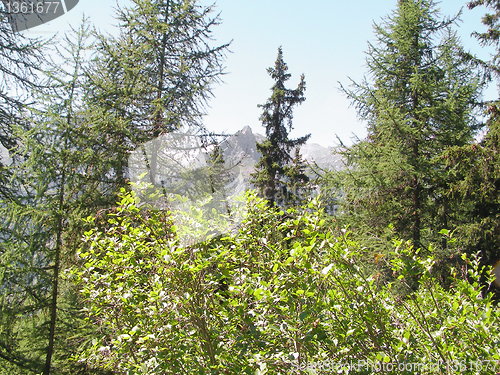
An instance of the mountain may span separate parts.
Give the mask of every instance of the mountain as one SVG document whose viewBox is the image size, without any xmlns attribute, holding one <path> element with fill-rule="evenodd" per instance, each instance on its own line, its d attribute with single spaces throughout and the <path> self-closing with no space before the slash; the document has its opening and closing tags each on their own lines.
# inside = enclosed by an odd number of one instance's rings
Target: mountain
<svg viewBox="0 0 500 375">
<path fill-rule="evenodd" d="M 314 143 L 307 143 L 300 148 L 303 159 L 307 161 L 311 165 L 315 164 L 322 169 L 331 170 L 339 170 L 343 168 L 343 163 L 340 155 L 336 151 L 335 147 L 328 147 L 326 148 L 318 144 Z"/>
<path fill-rule="evenodd" d="M 131 154 L 128 165 L 131 182 L 135 182 L 140 179 L 145 182 L 150 182 L 151 173 L 149 167 L 154 155 L 154 184 L 162 186 L 169 191 L 178 194 L 186 194 L 193 191 L 204 191 L 210 193 L 213 189 L 213 176 L 207 173 L 212 147 L 204 145 L 196 134 L 170 133 L 162 136 L 143 145 Z M 243 129 L 228 137 L 219 145 L 225 160 L 224 170 L 219 177 L 225 180 L 226 189 L 232 193 L 238 193 L 246 190 L 250 185 L 251 174 L 261 156 L 256 147 L 256 143 L 265 140 L 265 136 L 253 132 L 249 126 L 245 126 Z M 342 168 L 341 158 L 332 147 L 326 148 L 314 143 L 307 143 L 300 148 L 303 159 L 311 166 L 308 173 L 311 178 L 315 177 L 314 169 L 332 170 Z"/>
<path fill-rule="evenodd" d="M 255 163 L 262 157 L 256 148 L 256 143 L 265 140 L 265 136 L 258 134 L 254 134 L 249 126 L 245 126 L 244 128 L 228 138 L 220 145 L 223 151 L 225 160 L 236 161 L 242 159 L 252 159 Z"/>
<path fill-rule="evenodd" d="M 249 126 L 245 126 L 244 128 L 226 139 L 221 145 L 225 160 L 230 166 L 234 166 L 235 171 L 241 173 L 245 179 L 249 179 L 250 175 L 253 171 L 253 167 L 261 157 L 260 153 L 256 150 L 256 142 L 262 142 L 266 137 L 257 133 L 253 133 Z M 331 147 L 326 148 L 316 143 L 307 143 L 301 147 L 300 151 L 304 160 L 311 166 L 317 166 L 322 169 L 342 169 L 342 163 L 340 155 L 335 153 L 335 148 Z"/>
</svg>

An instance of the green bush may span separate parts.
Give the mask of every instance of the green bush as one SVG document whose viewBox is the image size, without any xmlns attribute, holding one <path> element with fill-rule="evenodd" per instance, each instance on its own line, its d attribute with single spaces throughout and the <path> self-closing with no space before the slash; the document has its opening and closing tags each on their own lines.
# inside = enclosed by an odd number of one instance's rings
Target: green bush
<svg viewBox="0 0 500 375">
<path fill-rule="evenodd" d="M 422 258 L 408 243 L 396 242 L 390 266 L 397 281 L 390 283 L 382 282 L 376 275 L 365 275 L 358 263 L 361 248 L 350 239 L 349 231 L 337 238 L 321 219 L 321 210 L 316 200 L 298 210 L 279 211 L 249 193 L 247 197 L 247 215 L 235 235 L 219 236 L 191 246 L 180 247 L 173 219 L 177 213 L 140 207 L 133 194 L 124 195 L 116 211 L 108 214 L 104 224 L 94 217 L 87 220 L 94 228 L 85 233 L 85 243 L 79 253 L 82 266 L 67 273 L 78 286 L 85 301 L 89 321 L 99 327 L 100 336 L 93 338 L 92 345 L 76 360 L 120 374 L 289 374 L 375 373 L 379 370 L 388 373 L 440 373 L 493 374 L 500 356 L 499 335 L 500 310 L 492 303 L 490 295 L 482 296 L 478 258 L 466 259 L 467 269 L 455 270 L 450 290 L 443 290 L 433 275 L 433 257 Z M 418 280 L 418 286 L 400 295 L 408 280 Z"/>
</svg>

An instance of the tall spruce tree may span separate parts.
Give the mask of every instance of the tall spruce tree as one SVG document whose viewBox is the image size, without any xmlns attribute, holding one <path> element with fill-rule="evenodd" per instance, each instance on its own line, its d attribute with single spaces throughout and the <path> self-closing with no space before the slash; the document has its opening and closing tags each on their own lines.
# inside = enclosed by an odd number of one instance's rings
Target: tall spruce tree
<svg viewBox="0 0 500 375">
<path fill-rule="evenodd" d="M 461 58 L 462 47 L 451 27 L 455 20 L 441 20 L 433 0 L 400 0 L 394 13 L 375 28 L 377 43 L 369 45 L 367 63 L 372 82 L 353 83 L 354 89 L 344 90 L 356 107 L 361 118 L 367 122 L 368 137 L 343 151 L 348 169 L 338 175 L 343 192 L 343 209 L 350 224 L 371 238 L 380 238 L 388 226 L 393 225 L 398 236 L 411 240 L 416 248 L 428 245 L 429 241 L 439 238 L 438 233 L 442 228 L 453 229 L 451 204 L 446 195 L 448 170 L 440 157 L 447 148 L 464 145 L 471 142 L 479 126 L 473 114 L 480 87 L 476 71 L 470 63 Z"/>
<path fill-rule="evenodd" d="M 292 130 L 293 106 L 300 104 L 305 100 L 304 93 L 306 87 L 304 74 L 301 76 L 299 86 L 295 89 L 289 89 L 285 88 L 285 82 L 290 79 L 291 74 L 287 73 L 288 67 L 284 61 L 282 48 L 280 46 L 274 68 L 270 67 L 267 71 L 275 82 L 272 88 L 272 94 L 265 104 L 258 106 L 264 109 L 260 119 L 266 130 L 266 140 L 257 144 L 257 149 L 262 155 L 255 167 L 251 182 L 256 186 L 261 196 L 267 199 L 271 207 L 276 203 L 285 204 L 287 194 L 286 181 L 286 166 L 292 162 L 291 150 L 305 144 L 311 134 L 295 139 L 289 139 L 288 134 Z"/>
</svg>

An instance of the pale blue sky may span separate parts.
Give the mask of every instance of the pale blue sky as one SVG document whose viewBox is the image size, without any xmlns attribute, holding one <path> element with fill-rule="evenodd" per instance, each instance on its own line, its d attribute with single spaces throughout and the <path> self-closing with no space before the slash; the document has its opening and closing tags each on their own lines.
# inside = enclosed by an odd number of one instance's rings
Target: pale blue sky
<svg viewBox="0 0 500 375">
<path fill-rule="evenodd" d="M 212 131 L 232 133 L 248 125 L 256 132 L 263 134 L 264 129 L 259 121 L 261 111 L 256 105 L 264 103 L 269 96 L 273 82 L 265 70 L 274 64 L 279 46 L 283 47 L 284 58 L 292 75 L 289 85 L 292 89 L 297 85 L 301 73 L 305 74 L 307 86 L 305 103 L 295 109 L 294 128 L 292 135 L 296 137 L 312 133 L 311 141 L 326 146 L 336 145 L 335 133 L 349 145 L 352 132 L 361 137 L 365 136 L 365 125 L 357 120 L 355 108 L 349 107 L 350 102 L 339 91 L 338 81 L 345 85 L 349 84 L 349 76 L 359 83 L 366 73 L 364 53 L 367 49 L 367 40 L 374 40 L 373 23 L 392 12 L 398 0 L 314 0 L 306 2 L 301 0 L 217 0 L 216 11 L 221 12 L 222 24 L 214 28 L 214 36 L 220 44 L 233 40 L 226 62 L 228 74 L 224 76 L 224 83 L 213 88 L 214 97 L 210 102 L 205 122 Z M 51 22 L 28 31 L 27 35 L 47 36 L 70 29 L 68 24 L 78 25 L 84 12 L 101 31 L 113 32 L 113 8 L 117 2 L 109 0 L 80 0 L 79 4 L 67 14 Z M 484 58 L 488 58 L 488 51 L 481 48 L 470 35 L 473 30 L 482 30 L 480 19 L 486 9 L 480 8 L 471 11 L 465 8 L 465 0 L 443 0 L 439 5 L 444 16 L 454 15 L 464 6 L 458 33 L 467 48 Z M 497 95 L 495 88 L 490 88 L 487 96 Z M 213 4 L 211 0 L 201 0 L 204 5 Z M 119 5 L 127 5 L 130 1 L 120 0 Z"/>
</svg>

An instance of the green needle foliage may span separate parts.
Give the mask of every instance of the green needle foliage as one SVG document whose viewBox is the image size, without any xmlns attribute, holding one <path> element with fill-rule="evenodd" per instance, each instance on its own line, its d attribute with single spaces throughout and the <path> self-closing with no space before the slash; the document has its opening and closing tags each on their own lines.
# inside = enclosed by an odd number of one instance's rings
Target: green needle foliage
<svg viewBox="0 0 500 375">
<path fill-rule="evenodd" d="M 457 233 L 464 239 L 463 244 L 464 251 L 470 252 L 481 248 L 484 263 L 493 265 L 500 260 L 500 252 L 498 246 L 500 231 L 499 219 L 500 215 L 500 204 L 499 199 L 500 187 L 499 154 L 500 150 L 499 137 L 499 101 L 486 102 L 488 119 L 487 124 L 488 130 L 481 142 L 451 149 L 445 156 L 447 164 L 454 174 L 455 180 L 451 186 L 448 194 L 461 201 L 463 219 L 460 223 Z M 500 49 L 500 27 L 499 23 L 500 11 L 500 2 L 496 0 L 476 0 L 469 3 L 469 8 L 484 6 L 489 10 L 482 19 L 482 23 L 487 27 L 487 31 L 482 33 L 474 33 L 476 37 L 483 46 L 492 46 L 496 49 L 490 61 L 477 61 L 485 68 L 488 75 L 498 82 Z"/>
<path fill-rule="evenodd" d="M 12 184 L 12 172 L 7 166 L 13 162 L 12 158 L 19 141 L 16 137 L 15 128 L 26 126 L 22 113 L 22 108 L 31 101 L 29 90 L 39 88 L 42 84 L 40 68 L 46 63 L 45 55 L 48 44 L 40 39 L 29 38 L 13 31 L 8 19 L 5 9 L 1 6 L 0 13 L 0 156 L 0 200 L 7 199 L 12 199 L 19 186 Z M 10 219 L 2 218 L 0 228 L 0 236 L 2 240 L 10 236 L 8 228 Z"/>
<path fill-rule="evenodd" d="M 81 218 L 97 211 L 100 205 L 105 204 L 99 189 L 102 170 L 94 164 L 94 155 L 86 142 L 87 126 L 84 120 L 84 68 L 89 36 L 89 24 L 84 25 L 63 43 L 59 53 L 66 70 L 56 66 L 46 71 L 47 83 L 45 90 L 32 91 L 32 96 L 36 98 L 36 105 L 25 106 L 20 114 L 24 122 L 23 126 L 16 126 L 13 133 L 18 141 L 16 148 L 12 149 L 13 161 L 8 169 L 12 176 L 8 183 L 13 192 L 11 196 L 2 196 L 0 210 L 3 221 L 3 238 L 0 255 L 0 304 L 2 311 L 0 325 L 0 356 L 2 365 L 0 372 L 8 374 L 43 373 L 80 373 L 86 370 L 69 362 L 69 358 L 78 346 L 78 340 L 68 338 L 78 336 L 79 310 L 78 300 L 72 286 L 60 280 L 61 270 L 72 263 L 82 228 Z"/>
<path fill-rule="evenodd" d="M 19 110 L 30 100 L 26 90 L 30 90 L 41 85 L 40 76 L 40 68 L 45 61 L 44 51 L 48 44 L 40 39 L 35 39 L 26 37 L 19 33 L 13 31 L 11 26 L 8 21 L 6 10 L 2 7 L 0 10 L 0 68 L 1 79 L 0 88 L 0 145 L 6 149 L 9 150 L 16 145 L 13 132 L 13 124 L 21 122 L 22 118 Z"/>
<path fill-rule="evenodd" d="M 286 190 L 285 205 L 287 207 L 296 207 L 304 204 L 311 196 L 312 190 L 309 177 L 306 172 L 307 172 L 308 166 L 302 158 L 299 148 L 296 147 L 294 157 L 290 165 L 285 166 L 284 170 L 286 178 L 285 179 Z"/>
<path fill-rule="evenodd" d="M 448 168 L 441 157 L 448 148 L 471 143 L 479 125 L 475 117 L 475 107 L 481 87 L 474 65 L 462 59 L 460 42 L 451 28 L 454 20 L 441 20 L 433 1 L 401 0 L 392 15 L 375 27 L 376 43 L 369 45 L 367 62 L 370 79 L 358 84 L 353 82 L 353 88 L 345 92 L 357 108 L 359 116 L 367 122 L 368 137 L 342 150 L 348 168 L 337 175 L 337 186 L 343 193 L 342 205 L 345 221 L 369 243 L 386 244 L 393 234 L 387 232 L 390 226 L 402 238 L 411 240 L 415 248 L 426 248 L 430 243 L 439 241 L 439 229 L 455 229 L 455 208 L 458 203 L 449 199 L 446 194 L 451 179 Z"/>
<path fill-rule="evenodd" d="M 500 238 L 500 140 L 499 119 L 495 104 L 489 107 L 495 109 L 488 121 L 488 131 L 484 138 L 481 142 L 448 149 L 442 157 L 448 169 L 451 177 L 446 194 L 449 199 L 460 203 L 455 208 L 456 237 L 460 239 L 460 250 L 469 254 L 480 250 L 483 264 L 494 266 L 500 259 L 500 250 L 498 246 Z"/>
<path fill-rule="evenodd" d="M 268 68 L 268 74 L 276 81 L 272 89 L 272 95 L 265 104 L 258 106 L 264 109 L 260 118 L 266 130 L 266 140 L 255 145 L 262 156 L 255 166 L 255 171 L 252 175 L 252 182 L 258 190 L 261 197 L 265 197 L 271 206 L 277 203 L 282 205 L 286 204 L 288 195 L 285 184 L 287 165 L 292 162 L 291 150 L 305 144 L 311 134 L 294 140 L 288 138 L 288 134 L 292 129 L 293 107 L 304 102 L 305 80 L 303 74 L 297 89 L 285 89 L 285 82 L 290 79 L 291 74 L 287 73 L 288 67 L 283 58 L 282 48 L 280 46 L 274 68 Z M 297 174 L 292 173 L 287 177 L 296 179 L 291 183 L 297 183 L 300 179 L 298 169 Z"/>
<path fill-rule="evenodd" d="M 474 32 L 473 34 L 483 46 L 493 46 L 497 48 L 496 53 L 492 56 L 492 60 L 489 62 L 481 62 L 486 66 L 490 73 L 493 73 L 497 78 L 500 71 L 498 67 L 500 60 L 500 49 L 498 48 L 500 45 L 500 2 L 497 0 L 472 0 L 467 4 L 469 9 L 473 9 L 479 6 L 484 6 L 490 11 L 483 16 L 481 21 L 487 28 L 487 32 Z"/>
<path fill-rule="evenodd" d="M 101 136 L 107 140 L 114 171 L 122 187 L 127 176 L 127 160 L 130 152 L 159 136 L 176 130 L 192 128 L 205 130 L 201 120 L 206 102 L 211 97 L 211 86 L 219 81 L 223 71 L 223 58 L 229 44 L 215 46 L 211 36 L 213 27 L 220 23 L 218 16 L 211 18 L 213 7 L 200 6 L 196 0 L 134 0 L 130 8 L 118 8 L 116 17 L 120 27 L 120 36 L 98 35 L 97 56 L 90 77 L 93 106 L 93 120 L 97 125 Z M 151 182 L 156 183 L 158 150 L 153 150 L 147 155 L 144 149 L 151 176 Z"/>
</svg>

